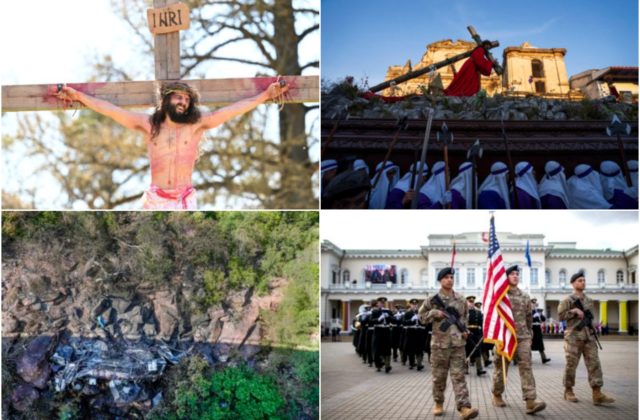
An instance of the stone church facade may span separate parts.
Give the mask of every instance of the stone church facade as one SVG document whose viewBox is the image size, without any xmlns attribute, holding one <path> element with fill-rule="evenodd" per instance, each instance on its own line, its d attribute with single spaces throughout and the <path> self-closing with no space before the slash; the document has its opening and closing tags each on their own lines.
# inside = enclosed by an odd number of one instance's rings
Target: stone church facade
<svg viewBox="0 0 640 420">
<path fill-rule="evenodd" d="M 488 76 L 481 76 L 481 87 L 490 96 L 497 94 L 516 96 L 534 95 L 552 99 L 567 99 L 578 100 L 584 97 L 580 89 L 571 89 L 564 60 L 566 49 L 560 48 L 537 48 L 525 42 L 521 46 L 504 48 L 503 57 L 504 75 L 500 76 L 493 72 Z M 388 68 L 385 80 L 389 80 L 402 75 L 410 71 L 425 68 L 458 54 L 473 50 L 476 46 L 475 42 L 460 40 L 454 42 L 449 39 L 435 42 L 427 45 L 427 51 L 416 65 L 412 66 L 410 59 L 404 66 L 395 65 Z M 384 90 L 382 94 L 397 96 L 422 92 L 434 83 L 439 84 L 446 88 L 467 59 L 465 59 L 408 81 Z"/>
</svg>

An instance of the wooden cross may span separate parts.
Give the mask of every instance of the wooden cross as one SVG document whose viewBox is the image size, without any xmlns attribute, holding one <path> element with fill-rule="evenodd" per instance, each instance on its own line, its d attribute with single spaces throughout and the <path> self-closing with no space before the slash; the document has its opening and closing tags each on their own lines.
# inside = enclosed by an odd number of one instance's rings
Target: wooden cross
<svg viewBox="0 0 640 420">
<path fill-rule="evenodd" d="M 254 96 L 262 92 L 272 83 L 276 81 L 276 77 L 261 77 L 257 78 L 242 78 L 187 80 L 182 80 L 198 90 L 200 94 L 200 104 L 210 106 L 221 106 Z M 157 82 L 153 81 L 136 81 L 130 82 L 96 83 L 67 83 L 70 87 L 95 97 L 125 108 L 153 107 L 156 102 Z M 2 87 L 2 112 L 39 111 L 55 111 L 62 109 L 62 103 L 55 95 L 57 91 L 57 85 L 9 85 Z M 171 80 L 178 80 L 180 76 L 180 54 L 179 31 L 154 35 L 155 77 L 157 81 Z M 319 76 L 282 76 L 289 87 L 287 103 L 319 102 Z M 177 0 L 153 0 L 154 8 L 163 8 L 178 2 Z"/>
</svg>

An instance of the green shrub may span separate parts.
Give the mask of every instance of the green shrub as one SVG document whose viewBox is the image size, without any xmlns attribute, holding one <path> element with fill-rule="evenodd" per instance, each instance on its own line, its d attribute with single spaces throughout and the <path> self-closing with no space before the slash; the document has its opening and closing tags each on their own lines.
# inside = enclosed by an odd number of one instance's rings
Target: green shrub
<svg viewBox="0 0 640 420">
<path fill-rule="evenodd" d="M 210 374 L 205 360 L 198 357 L 193 357 L 188 360 L 186 372 L 182 371 L 182 379 L 178 381 L 172 396 L 160 407 L 154 410 L 149 417 L 156 418 L 206 420 L 221 419 L 276 419 L 283 418 L 281 411 L 285 405 L 285 401 L 278 391 L 276 382 L 269 375 L 261 375 L 251 370 L 244 365 L 232 367 Z"/>
<path fill-rule="evenodd" d="M 224 273 L 217 270 L 207 270 L 204 274 L 204 283 L 203 285 L 205 294 L 201 305 L 206 308 L 218 305 L 222 303 L 227 295 L 227 291 L 225 285 Z"/>
</svg>

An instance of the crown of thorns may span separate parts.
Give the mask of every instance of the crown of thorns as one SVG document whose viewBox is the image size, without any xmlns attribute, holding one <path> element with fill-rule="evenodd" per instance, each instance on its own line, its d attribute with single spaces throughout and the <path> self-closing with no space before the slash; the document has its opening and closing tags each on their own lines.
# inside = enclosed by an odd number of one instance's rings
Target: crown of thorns
<svg viewBox="0 0 640 420">
<path fill-rule="evenodd" d="M 180 92 L 188 94 L 191 99 L 192 103 L 196 103 L 200 100 L 200 96 L 197 90 L 185 83 L 179 82 L 172 82 L 168 83 L 163 83 L 160 87 L 159 91 L 161 99 L 173 93 Z"/>
</svg>

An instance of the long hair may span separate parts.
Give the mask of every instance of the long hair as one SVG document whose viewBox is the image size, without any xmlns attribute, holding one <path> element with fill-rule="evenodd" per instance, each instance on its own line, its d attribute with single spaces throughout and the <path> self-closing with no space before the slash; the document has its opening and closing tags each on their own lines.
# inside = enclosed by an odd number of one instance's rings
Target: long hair
<svg viewBox="0 0 640 420">
<path fill-rule="evenodd" d="M 171 112 L 171 95 L 176 92 L 182 92 L 188 94 L 190 99 L 189 106 L 184 114 L 177 118 L 175 116 L 171 119 L 179 123 L 193 124 L 199 121 L 201 117 L 201 113 L 198 107 L 199 95 L 195 89 L 185 83 L 177 82 L 171 82 L 169 83 L 163 83 L 160 88 L 158 94 L 158 104 L 154 112 L 149 118 L 151 126 L 151 139 L 155 138 L 159 133 L 161 124 L 165 121 L 167 117 Z"/>
</svg>

